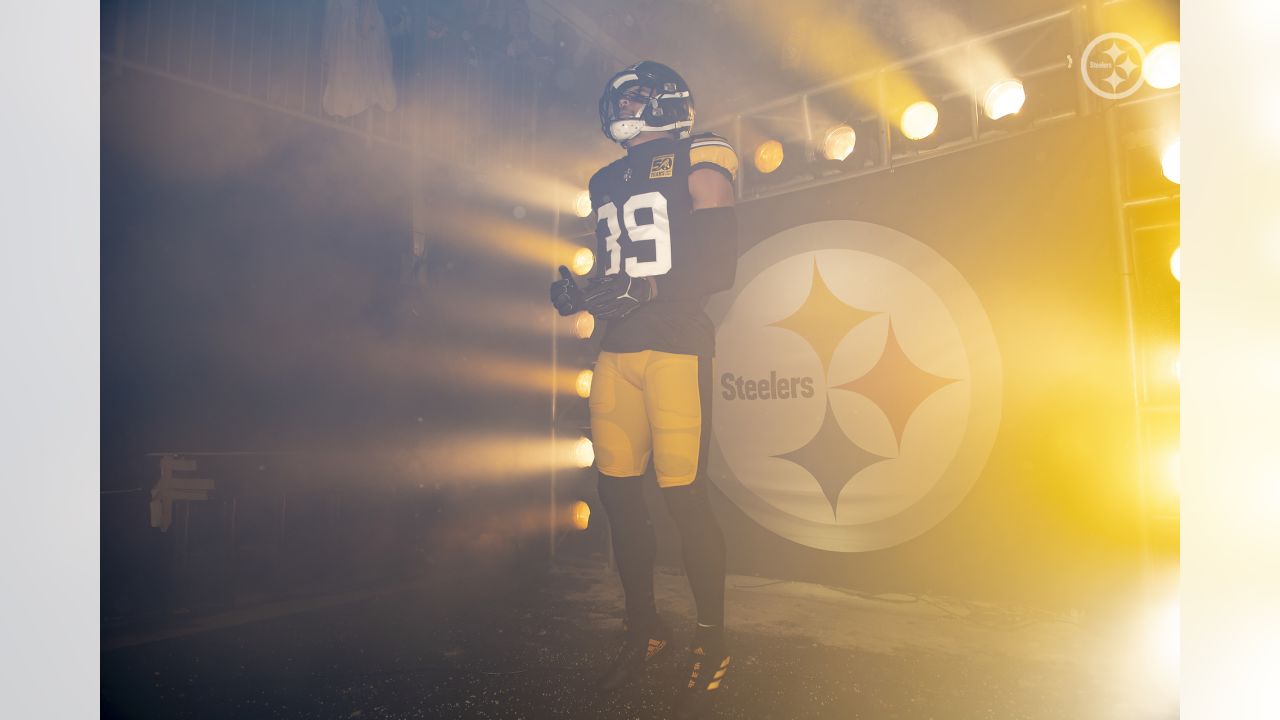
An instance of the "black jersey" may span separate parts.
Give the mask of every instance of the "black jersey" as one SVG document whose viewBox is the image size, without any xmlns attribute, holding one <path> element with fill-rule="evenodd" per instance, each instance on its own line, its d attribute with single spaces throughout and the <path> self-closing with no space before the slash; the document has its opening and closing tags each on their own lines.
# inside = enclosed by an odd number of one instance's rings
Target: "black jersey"
<svg viewBox="0 0 1280 720">
<path fill-rule="evenodd" d="M 691 251 L 691 245 L 708 239 L 692 237 L 689 229 L 693 203 L 688 188 L 688 174 L 695 168 L 709 167 L 724 173 L 732 183 L 736 179 L 737 158 L 728 142 L 712 133 L 705 133 L 682 139 L 659 139 L 636 145 L 626 155 L 595 173 L 588 186 L 597 221 L 597 276 L 625 273 L 633 277 L 655 277 L 659 284 L 659 295 L 621 320 L 608 322 L 602 337 L 602 350 L 613 352 L 652 350 L 706 356 L 714 354 L 714 326 L 702 308 L 707 296 L 724 288 L 707 285 L 703 295 L 696 283 L 699 275 L 710 275 L 709 268 L 691 266 L 700 263 L 736 263 L 736 244 L 718 257 Z M 680 277 L 681 292 L 668 291 L 662 283 Z"/>
</svg>

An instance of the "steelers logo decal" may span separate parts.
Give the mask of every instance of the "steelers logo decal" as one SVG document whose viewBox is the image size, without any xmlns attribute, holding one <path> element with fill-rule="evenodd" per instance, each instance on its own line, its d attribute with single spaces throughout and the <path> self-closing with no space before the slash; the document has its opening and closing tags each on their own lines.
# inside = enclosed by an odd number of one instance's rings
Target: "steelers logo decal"
<svg viewBox="0 0 1280 720">
<path fill-rule="evenodd" d="M 940 522 L 958 505 L 983 470 L 999 427 L 1002 385 L 1000 358 L 988 317 L 971 287 L 953 266 L 929 247 L 891 228 L 863 222 L 827 221 L 791 228 L 760 243 L 740 258 L 735 289 L 713 299 L 707 310 L 717 325 L 711 475 L 717 486 L 748 515 L 768 529 L 795 542 L 825 550 L 851 552 L 883 549 L 914 538 Z"/>
<path fill-rule="evenodd" d="M 1146 58 L 1142 46 L 1132 37 L 1122 33 L 1111 32 L 1101 35 L 1091 41 L 1081 55 L 1080 70 L 1084 83 L 1094 94 L 1109 100 L 1123 99 L 1137 92 L 1144 83 L 1142 68 Z"/>
</svg>

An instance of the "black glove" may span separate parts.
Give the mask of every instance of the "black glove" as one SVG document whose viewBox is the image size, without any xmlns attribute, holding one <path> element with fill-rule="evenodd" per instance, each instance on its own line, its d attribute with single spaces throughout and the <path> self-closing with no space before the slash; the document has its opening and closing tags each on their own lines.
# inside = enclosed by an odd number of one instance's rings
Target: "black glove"
<svg viewBox="0 0 1280 720">
<path fill-rule="evenodd" d="M 582 291 L 577 284 L 568 268 L 562 265 L 559 269 L 561 279 L 552 283 L 550 287 L 550 297 L 551 301 L 561 316 L 567 316 L 580 311 L 584 308 Z"/>
<path fill-rule="evenodd" d="M 582 293 L 583 307 L 597 318 L 605 320 L 617 320 L 625 317 L 641 305 L 652 298 L 652 287 L 648 278 L 633 278 L 621 272 L 616 274 L 593 279 Z"/>
</svg>

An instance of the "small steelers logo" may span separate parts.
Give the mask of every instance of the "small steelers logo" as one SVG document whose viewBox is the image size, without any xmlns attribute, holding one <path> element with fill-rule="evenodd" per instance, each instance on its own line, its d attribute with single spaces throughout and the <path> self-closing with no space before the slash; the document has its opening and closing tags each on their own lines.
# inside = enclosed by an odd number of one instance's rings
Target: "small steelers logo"
<svg viewBox="0 0 1280 720">
<path fill-rule="evenodd" d="M 1111 100 L 1123 99 L 1137 92 L 1144 83 L 1142 69 L 1145 58 L 1143 48 L 1135 39 L 1123 33 L 1106 33 L 1094 38 L 1081 55 L 1080 72 L 1087 87 L 1098 96 Z"/>
</svg>

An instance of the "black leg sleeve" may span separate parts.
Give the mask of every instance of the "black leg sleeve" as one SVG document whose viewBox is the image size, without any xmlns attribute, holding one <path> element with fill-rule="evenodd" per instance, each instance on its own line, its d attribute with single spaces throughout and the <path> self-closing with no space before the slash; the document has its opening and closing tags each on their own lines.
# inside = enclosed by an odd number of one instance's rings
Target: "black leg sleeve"
<svg viewBox="0 0 1280 720">
<path fill-rule="evenodd" d="M 662 493 L 680 534 L 686 571 L 696 603 L 699 624 L 720 627 L 724 620 L 725 572 L 725 545 L 722 532 L 711 508 L 706 491 L 706 478 L 700 477 L 689 486 L 664 488 Z"/>
<path fill-rule="evenodd" d="M 600 474 L 598 484 L 598 493 L 609 519 L 614 555 L 624 591 L 628 623 L 633 627 L 647 627 L 656 617 L 653 583 L 654 566 L 656 554 L 656 539 L 643 494 L 642 477 L 611 477 Z"/>
</svg>

